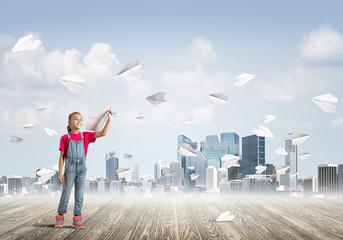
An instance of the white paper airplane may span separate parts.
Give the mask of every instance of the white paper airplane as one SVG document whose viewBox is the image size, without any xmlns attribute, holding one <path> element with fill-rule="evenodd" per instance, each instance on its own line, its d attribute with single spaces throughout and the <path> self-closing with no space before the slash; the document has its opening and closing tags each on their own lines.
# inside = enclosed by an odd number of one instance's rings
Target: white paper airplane
<svg viewBox="0 0 343 240">
<path fill-rule="evenodd" d="M 153 180 L 153 176 L 146 174 L 141 176 L 140 175 L 140 179 L 145 182 L 150 181 L 148 180 Z"/>
<path fill-rule="evenodd" d="M 229 211 L 225 212 L 224 212 L 221 214 L 220 215 L 216 220 L 218 222 L 228 221 L 232 221 L 235 217 L 235 215 Z"/>
<path fill-rule="evenodd" d="M 95 131 L 93 132 L 98 132 L 102 131 L 105 124 L 107 120 L 108 116 L 108 111 L 111 110 L 112 106 L 109 106 L 108 108 L 99 113 L 95 114 L 95 115 L 88 118 L 86 130 Z"/>
<path fill-rule="evenodd" d="M 28 51 L 37 49 L 40 46 L 41 42 L 40 40 L 35 37 L 31 34 L 24 37 L 20 38 L 12 49 L 12 52 Z"/>
<path fill-rule="evenodd" d="M 73 75 L 69 75 L 61 77 L 60 77 L 59 81 L 69 90 L 73 93 L 81 93 L 83 89 L 83 85 L 85 82 L 85 80 L 80 76 L 76 74 L 71 74 Z"/>
<path fill-rule="evenodd" d="M 143 70 L 143 69 L 138 60 L 136 58 L 135 60 L 131 60 L 127 62 L 123 68 L 122 68 L 118 74 L 118 77 L 129 79 L 135 78 L 139 78 L 140 77 Z"/>
<path fill-rule="evenodd" d="M 184 123 L 189 124 L 193 123 L 194 121 L 193 120 L 193 116 L 190 116 L 186 117 L 183 121 Z"/>
<path fill-rule="evenodd" d="M 204 141 L 200 141 L 200 144 L 205 147 L 208 147 L 208 143 L 207 142 L 203 140 Z"/>
<path fill-rule="evenodd" d="M 301 152 L 299 155 L 299 159 L 301 160 L 305 159 L 312 154 L 308 153 L 309 152 Z"/>
<path fill-rule="evenodd" d="M 280 155 L 288 155 L 288 154 L 284 148 L 279 147 L 278 149 L 275 149 L 275 152 Z"/>
<path fill-rule="evenodd" d="M 133 156 L 127 153 L 124 153 L 124 158 L 131 159 Z"/>
<path fill-rule="evenodd" d="M 256 174 L 261 174 L 268 168 L 265 166 L 259 165 L 255 167 L 256 171 Z"/>
<path fill-rule="evenodd" d="M 143 114 L 139 114 L 139 115 L 135 117 L 135 119 L 139 119 L 140 120 L 144 119 L 144 115 Z"/>
<path fill-rule="evenodd" d="M 153 105 L 157 105 L 162 103 L 165 102 L 165 98 L 163 97 L 167 94 L 163 92 L 159 92 L 150 96 L 146 97 L 146 100 L 153 104 Z"/>
<path fill-rule="evenodd" d="M 40 110 L 46 110 L 47 107 L 43 106 L 39 106 L 41 107 L 37 107 L 36 110 L 42 111 Z"/>
<path fill-rule="evenodd" d="M 130 172 L 132 170 L 129 168 L 120 168 L 116 170 L 117 173 L 119 178 L 123 178 L 127 175 L 126 174 Z"/>
<path fill-rule="evenodd" d="M 194 150 L 190 145 L 186 143 L 182 143 L 182 144 L 179 149 L 178 152 L 183 156 L 197 156 L 197 155 Z"/>
<path fill-rule="evenodd" d="M 47 135 L 51 136 L 52 137 L 58 133 L 55 131 L 55 130 L 47 128 L 44 128 L 45 131 Z"/>
<path fill-rule="evenodd" d="M 54 170 L 59 171 L 59 164 L 55 164 L 53 167 Z"/>
<path fill-rule="evenodd" d="M 192 180 L 196 180 L 199 176 L 199 174 L 192 174 L 190 175 L 191 179 Z"/>
<path fill-rule="evenodd" d="M 222 158 L 221 156 L 221 160 L 224 162 L 229 161 L 236 161 L 236 162 L 241 159 L 240 157 L 235 155 L 229 154 L 225 154 Z"/>
<path fill-rule="evenodd" d="M 235 86 L 243 87 L 241 86 L 243 86 L 250 81 L 255 77 L 255 75 L 247 73 L 243 73 L 241 74 L 236 77 L 237 81 L 235 82 Z"/>
<path fill-rule="evenodd" d="M 291 166 L 282 165 L 280 166 L 276 166 L 275 168 L 276 172 L 278 175 L 283 174 L 287 173 L 286 172 L 290 167 Z"/>
<path fill-rule="evenodd" d="M 227 161 L 222 163 L 222 168 L 224 168 L 228 169 L 232 167 L 240 167 L 240 164 L 238 162 L 234 161 Z"/>
<path fill-rule="evenodd" d="M 164 176 L 171 176 L 177 173 L 175 172 L 177 171 L 172 170 L 168 167 L 165 166 L 161 168 L 161 174 Z"/>
<path fill-rule="evenodd" d="M 264 117 L 264 123 L 268 123 L 274 120 L 276 117 L 275 115 L 268 115 Z"/>
<path fill-rule="evenodd" d="M 256 135 L 261 137 L 274 138 L 274 136 L 270 130 L 269 129 L 269 128 L 259 125 L 259 128 L 258 129 L 254 129 L 253 132 Z"/>
<path fill-rule="evenodd" d="M 338 99 L 332 95 L 330 94 L 325 94 L 323 95 L 317 96 L 312 98 L 312 100 L 320 109 L 326 113 L 335 113 L 336 111 L 336 106 L 333 105 L 333 104 L 338 102 Z"/>
<path fill-rule="evenodd" d="M 16 136 L 15 135 L 11 135 L 10 137 L 10 141 L 11 143 L 20 144 L 22 142 L 23 142 L 24 139 Z"/>
<path fill-rule="evenodd" d="M 28 123 L 22 126 L 22 128 L 24 128 L 29 129 L 34 127 L 35 125 L 31 123 Z"/>
<path fill-rule="evenodd" d="M 37 175 L 39 176 L 37 182 L 41 182 L 43 184 L 47 182 L 55 173 L 56 175 L 56 171 L 48 169 L 43 168 L 36 172 Z"/>
<path fill-rule="evenodd" d="M 308 139 L 310 136 L 309 134 L 297 133 L 292 133 L 291 137 L 292 141 L 292 145 L 299 145 Z"/>
<path fill-rule="evenodd" d="M 229 97 L 225 94 L 223 93 L 214 93 L 212 94 L 208 94 L 208 95 L 212 101 L 213 101 L 218 105 L 222 105 L 226 104 Z"/>
</svg>

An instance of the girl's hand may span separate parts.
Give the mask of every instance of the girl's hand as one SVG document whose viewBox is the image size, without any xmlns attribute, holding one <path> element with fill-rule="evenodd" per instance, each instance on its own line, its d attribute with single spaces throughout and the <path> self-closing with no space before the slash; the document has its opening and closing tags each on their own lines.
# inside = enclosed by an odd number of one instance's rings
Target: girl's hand
<svg viewBox="0 0 343 240">
<path fill-rule="evenodd" d="M 58 178 L 58 180 L 62 185 L 64 181 L 64 178 L 62 173 L 59 173 Z"/>
<path fill-rule="evenodd" d="M 108 113 L 108 117 L 111 121 L 112 120 L 115 114 L 112 110 L 109 110 Z"/>
</svg>

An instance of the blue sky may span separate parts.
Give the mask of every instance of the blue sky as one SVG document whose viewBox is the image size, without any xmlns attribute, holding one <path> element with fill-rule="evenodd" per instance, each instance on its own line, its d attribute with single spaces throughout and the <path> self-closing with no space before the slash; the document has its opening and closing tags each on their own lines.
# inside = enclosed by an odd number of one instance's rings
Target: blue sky
<svg viewBox="0 0 343 240">
<path fill-rule="evenodd" d="M 177 134 L 184 134 L 194 141 L 201 141 L 208 135 L 234 131 L 241 137 L 251 135 L 253 129 L 261 125 L 268 126 L 276 138 L 266 140 L 267 155 L 266 163 L 284 164 L 284 158 L 273 151 L 279 147 L 283 147 L 288 131 L 308 133 L 312 136 L 299 147 L 301 151 L 310 152 L 311 156 L 299 163 L 299 177 L 315 176 L 317 164 L 325 162 L 342 163 L 343 127 L 342 100 L 343 52 L 343 21 L 340 13 L 343 3 L 339 1 L 314 2 L 246 1 L 239 2 L 218 1 L 211 3 L 207 1 L 175 1 L 171 2 L 151 1 L 71 1 L 11 1 L 0 4 L 0 137 L 1 161 L 0 175 L 33 175 L 37 168 L 51 168 L 58 160 L 59 137 L 65 133 L 68 112 L 81 111 L 87 124 L 87 117 L 112 105 L 117 115 L 108 135 L 90 146 L 88 157 L 88 177 L 92 179 L 105 175 L 105 153 L 115 149 L 122 167 L 131 167 L 136 160 L 141 166 L 141 174 L 152 174 L 154 163 L 161 157 L 165 165 L 176 159 Z M 130 59 L 139 59 L 144 70 L 140 79 L 129 82 L 115 78 L 121 67 Z M 31 32 L 42 40 L 42 45 L 35 51 L 17 54 L 10 53 L 17 39 Z M 83 94 L 71 94 L 58 80 L 59 76 L 76 73 L 86 78 Z M 326 114 L 311 102 L 311 97 L 330 93 L 339 99 L 336 114 Z M 145 97 L 159 91 L 167 92 L 166 103 L 155 107 L 146 101 Z M 214 92 L 225 92 L 230 98 L 225 106 L 215 106 L 206 95 Z M 257 77 L 242 88 L 234 87 L 235 77 L 244 72 L 253 73 Z M 25 139 L 19 146 L 9 143 L 9 135 L 16 135 Z M 52 138 L 45 134 L 43 127 L 55 129 L 59 135 Z M 269 114 L 277 115 L 276 119 L 267 125 L 263 123 L 264 116 Z M 190 115 L 194 116 L 194 124 L 184 125 L 181 120 Z M 106 72 L 95 71 L 91 66 L 96 63 L 106 67 Z M 37 125 L 32 130 L 20 129 L 27 121 Z M 142 113 L 146 116 L 143 121 L 134 120 L 134 115 Z M 34 109 L 41 105 L 49 106 L 45 112 L 39 112 Z M 129 161 L 122 157 L 126 151 L 135 157 Z"/>
</svg>

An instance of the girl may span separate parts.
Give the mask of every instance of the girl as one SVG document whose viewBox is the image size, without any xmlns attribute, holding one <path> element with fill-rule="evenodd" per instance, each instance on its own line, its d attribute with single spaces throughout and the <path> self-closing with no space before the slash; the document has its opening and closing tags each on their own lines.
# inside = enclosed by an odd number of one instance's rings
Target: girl
<svg viewBox="0 0 343 240">
<path fill-rule="evenodd" d="M 56 217 L 56 222 L 55 227 L 59 228 L 63 227 L 64 214 L 67 212 L 67 207 L 71 191 L 74 183 L 75 183 L 75 197 L 74 212 L 73 225 L 78 228 L 86 228 L 82 223 L 82 215 L 81 213 L 83 201 L 83 197 L 87 170 L 86 165 L 86 159 L 88 144 L 92 142 L 95 142 L 96 138 L 102 137 L 106 135 L 110 126 L 110 124 L 114 116 L 113 112 L 109 109 L 108 114 L 108 119 L 102 131 L 98 132 L 81 132 L 80 130 L 82 126 L 82 116 L 79 112 L 74 112 L 69 115 L 67 129 L 69 134 L 66 134 L 61 137 L 60 144 L 59 170 L 58 181 L 63 184 L 63 188 L 58 209 L 58 215 Z M 65 162 L 65 169 L 64 176 L 62 173 L 63 165 Z"/>
</svg>

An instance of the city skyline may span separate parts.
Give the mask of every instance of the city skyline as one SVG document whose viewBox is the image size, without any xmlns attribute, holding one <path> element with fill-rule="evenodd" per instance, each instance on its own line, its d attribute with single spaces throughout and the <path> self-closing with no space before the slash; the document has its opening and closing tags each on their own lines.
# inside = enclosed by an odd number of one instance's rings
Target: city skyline
<svg viewBox="0 0 343 240">
<path fill-rule="evenodd" d="M 121 167 L 132 167 L 135 162 L 140 163 L 140 174 L 153 174 L 153 164 L 162 157 L 164 163 L 170 163 L 176 160 L 177 136 L 182 134 L 199 143 L 207 136 L 228 132 L 235 132 L 242 137 L 251 135 L 259 125 L 269 127 L 275 138 L 266 138 L 265 163 L 284 165 L 284 157 L 275 153 L 275 149 L 285 146 L 285 139 L 290 131 L 310 134 L 310 138 L 301 145 L 301 151 L 312 153 L 309 157 L 298 161 L 299 178 L 316 176 L 317 165 L 325 162 L 342 163 L 343 145 L 342 131 L 343 127 L 342 99 L 343 25 L 340 11 L 341 1 L 317 3 L 306 1 L 299 3 L 255 2 L 231 3 L 220 1 L 215 5 L 199 1 L 168 3 L 158 3 L 150 1 L 132 6 L 128 3 L 117 4 L 107 0 L 96 7 L 91 1 L 47 3 L 39 0 L 33 4 L 12 2 L 2 4 L 3 13 L 0 17 L 0 143 L 2 155 L 0 159 L 0 175 L 29 175 L 40 168 L 52 168 L 58 161 L 60 136 L 66 133 L 67 117 L 70 112 L 79 111 L 83 114 L 85 128 L 89 117 L 111 105 L 117 114 L 106 137 L 91 144 L 87 155 L 88 177 L 94 179 L 105 174 L 105 154 L 115 149 Z M 35 51 L 17 53 L 10 52 L 18 39 L 31 33 L 43 42 Z M 337 112 L 330 114 L 324 112 L 311 101 L 312 97 L 328 93 L 338 97 Z M 70 74 L 78 74 L 86 79 L 82 94 L 73 94 L 59 82 L 59 78 Z M 144 69 L 139 79 L 121 79 L 116 76 L 127 61 L 138 59 Z M 146 101 L 146 97 L 161 91 L 165 92 L 166 102 L 156 106 Z M 242 73 L 254 74 L 255 78 L 242 87 L 235 87 L 236 76 Z M 224 93 L 229 97 L 225 105 L 218 105 L 212 102 L 207 94 Z M 8 142 L 12 134 L 25 140 L 18 145 Z M 271 114 L 278 116 L 271 123 L 264 123 L 264 117 Z M 57 130 L 57 135 L 50 137 L 45 133 L 44 128 Z M 34 128 L 26 129 L 21 127 L 26 124 L 35 124 Z M 132 155 L 132 159 L 123 159 L 124 152 Z M 193 123 L 182 121 L 193 116 Z M 35 110 L 41 106 L 46 106 L 47 110 Z M 144 115 L 144 119 L 135 119 L 140 115 Z"/>
</svg>

